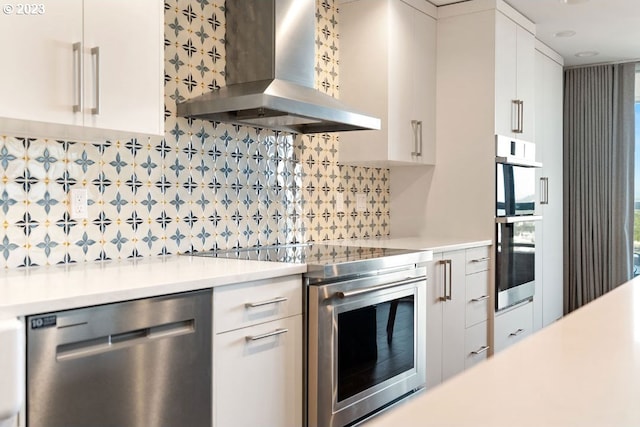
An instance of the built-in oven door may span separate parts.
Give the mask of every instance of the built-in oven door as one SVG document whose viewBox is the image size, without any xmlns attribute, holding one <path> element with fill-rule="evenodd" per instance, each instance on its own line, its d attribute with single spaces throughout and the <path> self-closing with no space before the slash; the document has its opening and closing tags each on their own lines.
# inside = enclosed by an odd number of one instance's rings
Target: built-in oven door
<svg viewBox="0 0 640 427">
<path fill-rule="evenodd" d="M 496 163 L 496 216 L 510 216 L 533 215 L 535 210 L 536 183 L 535 174 L 535 168 L 503 163 Z"/>
<path fill-rule="evenodd" d="M 500 310 L 526 300 L 532 298 L 535 292 L 535 225 L 542 218 L 538 216 L 528 216 L 524 217 L 505 217 L 496 219 L 496 299 L 496 310 Z"/>
<path fill-rule="evenodd" d="M 424 387 L 425 382 L 426 272 L 424 267 L 380 276 L 367 277 L 320 286 L 309 286 L 308 387 L 308 411 L 309 426 L 344 426 L 369 415 L 411 392 Z"/>
</svg>

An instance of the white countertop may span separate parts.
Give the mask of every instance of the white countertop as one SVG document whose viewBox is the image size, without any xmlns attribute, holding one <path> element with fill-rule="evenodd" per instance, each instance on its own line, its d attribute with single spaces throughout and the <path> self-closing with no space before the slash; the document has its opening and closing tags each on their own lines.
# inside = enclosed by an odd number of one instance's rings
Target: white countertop
<svg viewBox="0 0 640 427">
<path fill-rule="evenodd" d="M 300 274 L 306 271 L 306 265 L 295 264 L 237 260 L 173 255 L 162 257 L 53 266 L 10 270 L 0 273 L 0 319 L 61 310 L 79 307 L 213 287 L 234 283 L 264 279 L 292 274 Z"/>
<path fill-rule="evenodd" d="M 369 247 L 376 247 L 402 249 L 429 250 L 436 253 L 440 252 L 465 249 L 482 246 L 487 246 L 492 244 L 492 240 L 471 240 L 453 237 L 432 237 L 428 238 L 422 237 L 391 237 L 385 236 L 383 237 L 376 237 L 365 239 L 350 239 L 331 241 L 330 243 L 338 245 L 346 245 Z"/>
<path fill-rule="evenodd" d="M 51 266 L 8 270 L 0 273 L 0 319 L 36 314 L 152 296 L 194 290 L 247 281 L 265 279 L 292 274 L 300 274 L 306 271 L 306 265 L 171 255 L 171 256 Z M 392 239 L 388 238 L 343 240 L 330 243 L 345 245 L 426 250 L 441 249 L 458 249 L 492 243 L 490 242 L 469 242 L 459 239 L 451 239 L 447 241 L 415 238 Z"/>
<path fill-rule="evenodd" d="M 625 284 L 537 333 L 434 389 L 420 394 L 366 423 L 367 427 L 429 426 L 520 427 L 567 427 L 640 426 L 640 278 Z"/>
</svg>

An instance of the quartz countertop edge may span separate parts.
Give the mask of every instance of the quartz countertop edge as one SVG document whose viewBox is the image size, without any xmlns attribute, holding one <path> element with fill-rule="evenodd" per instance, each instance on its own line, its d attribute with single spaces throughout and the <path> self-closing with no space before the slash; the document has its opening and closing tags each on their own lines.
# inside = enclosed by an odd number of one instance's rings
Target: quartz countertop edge
<svg viewBox="0 0 640 427">
<path fill-rule="evenodd" d="M 640 393 L 640 277 L 626 283 L 481 363 L 429 391 L 420 393 L 366 423 L 366 427 L 428 426 L 449 427 L 573 427 L 640 426 L 640 409 L 638 402 Z"/>
<path fill-rule="evenodd" d="M 306 264 L 264 262 L 174 255 L 130 260 L 121 260 L 28 268 L 8 270 L 0 274 L 0 319 L 24 316 L 161 295 L 209 288 L 243 282 L 261 280 L 294 274 L 303 274 L 306 270 Z"/>
</svg>

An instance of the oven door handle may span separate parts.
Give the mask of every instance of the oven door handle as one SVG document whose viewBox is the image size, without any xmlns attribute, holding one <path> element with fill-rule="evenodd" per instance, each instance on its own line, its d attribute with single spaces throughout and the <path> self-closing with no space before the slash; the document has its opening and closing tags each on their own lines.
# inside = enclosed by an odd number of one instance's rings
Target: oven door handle
<svg viewBox="0 0 640 427">
<path fill-rule="evenodd" d="M 399 281 L 382 285 L 375 286 L 348 291 L 341 291 L 335 292 L 334 296 L 343 299 L 368 293 L 392 288 L 410 284 L 422 281 L 426 279 L 423 277 L 414 277 Z"/>
</svg>

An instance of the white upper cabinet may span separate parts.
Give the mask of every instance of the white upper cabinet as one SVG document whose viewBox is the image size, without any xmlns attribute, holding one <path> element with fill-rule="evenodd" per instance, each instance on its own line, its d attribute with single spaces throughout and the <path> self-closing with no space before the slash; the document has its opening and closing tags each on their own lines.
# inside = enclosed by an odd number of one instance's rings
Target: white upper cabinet
<svg viewBox="0 0 640 427">
<path fill-rule="evenodd" d="M 0 70 L 0 91 L 4 94 L 0 105 L 0 124 L 3 132 L 19 135 L 85 139 L 98 139 L 130 134 L 163 135 L 163 3 L 152 0 L 127 1 L 71 0 L 62 2 L 50 0 L 41 2 L 43 8 L 35 10 L 25 4 L 22 10 L 16 4 L 12 14 L 4 14 L 0 19 L 0 49 L 4 53 L 5 64 Z M 31 15 L 17 15 L 28 10 Z"/>
<path fill-rule="evenodd" d="M 155 0 L 108 0 L 84 0 L 84 104 L 85 126 L 149 134 L 163 134 L 163 25 L 164 19 L 162 2 Z M 97 105 L 100 111 L 94 111 Z"/>
<path fill-rule="evenodd" d="M 506 135 L 533 142 L 535 133 L 534 76 L 534 69 L 535 37 L 532 33 L 501 13 L 497 13 L 495 25 L 496 39 L 495 53 L 496 65 L 496 81 L 495 129 L 497 134 Z"/>
<path fill-rule="evenodd" d="M 379 131 L 342 132 L 340 136 L 339 162 L 349 164 L 378 165 L 435 164 L 435 138 L 436 30 L 435 7 L 422 0 L 356 0 L 340 4 L 340 99 L 348 105 L 381 118 L 383 128 Z"/>
<path fill-rule="evenodd" d="M 0 49 L 3 55 L 3 65 L 0 69 L 0 117 L 39 121 L 71 125 L 82 124 L 82 116 L 73 112 L 73 107 L 78 96 L 76 71 L 79 58 L 79 51 L 73 51 L 73 44 L 82 41 L 82 1 L 51 1 L 44 3 L 44 13 L 32 15 L 18 15 L 19 11 L 14 10 L 12 14 L 0 14 Z"/>
</svg>

